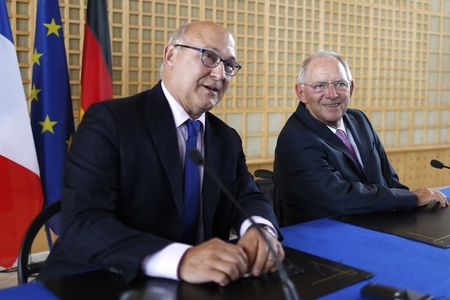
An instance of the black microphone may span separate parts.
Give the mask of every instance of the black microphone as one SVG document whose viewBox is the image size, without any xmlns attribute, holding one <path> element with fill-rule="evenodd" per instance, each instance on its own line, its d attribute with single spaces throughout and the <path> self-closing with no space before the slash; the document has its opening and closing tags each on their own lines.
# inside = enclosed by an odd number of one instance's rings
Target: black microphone
<svg viewBox="0 0 450 300">
<path fill-rule="evenodd" d="M 205 162 L 203 157 L 201 153 L 196 149 L 191 149 L 188 151 L 188 155 L 191 160 L 198 165 L 202 165 L 205 171 L 214 181 L 225 194 L 226 196 L 237 209 L 245 218 L 250 220 L 251 224 L 254 226 L 265 242 L 267 244 L 269 251 L 274 258 L 280 280 L 282 284 L 283 292 L 286 300 L 298 300 L 300 299 L 294 286 L 287 273 L 281 261 L 277 256 L 275 251 L 266 236 L 258 225 L 253 219 L 237 201 L 218 176 L 209 167 Z"/>
<path fill-rule="evenodd" d="M 435 168 L 440 169 L 445 168 L 450 169 L 450 167 L 445 165 L 440 161 L 435 159 L 434 159 L 430 161 L 430 165 Z"/>
</svg>

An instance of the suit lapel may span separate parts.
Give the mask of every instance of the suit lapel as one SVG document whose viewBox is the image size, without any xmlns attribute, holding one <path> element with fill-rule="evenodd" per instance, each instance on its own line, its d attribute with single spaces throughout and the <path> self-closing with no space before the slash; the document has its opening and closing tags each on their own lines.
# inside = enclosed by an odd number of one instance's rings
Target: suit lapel
<svg viewBox="0 0 450 300">
<path fill-rule="evenodd" d="M 353 163 L 353 164 L 362 176 L 364 176 L 364 172 L 360 164 L 353 156 L 348 149 L 342 142 L 327 126 L 310 115 L 310 114 L 304 105 L 301 102 L 298 107 L 296 112 L 298 116 L 304 125 L 309 128 L 330 145 L 335 148 L 344 153 Z M 353 135 L 355 131 L 351 123 L 352 122 L 346 122 L 346 127 L 348 123 L 351 128 L 351 132 L 356 142 L 356 135 Z M 358 149 L 359 151 L 359 143 L 357 143 Z M 364 154 L 360 151 L 361 156 Z M 344 117 L 348 114 L 345 114 L 344 116 Z"/>
<path fill-rule="evenodd" d="M 351 114 L 347 113 L 344 116 L 344 121 L 347 127 L 350 131 L 357 146 L 361 157 L 362 162 L 365 167 L 364 170 L 370 170 L 374 169 L 371 166 L 375 160 L 373 160 L 370 147 L 369 141 L 373 140 L 367 135 L 367 131 L 362 129 L 367 127 L 363 124 L 359 124 L 357 120 Z M 364 172 L 369 178 L 371 173 Z"/>
<path fill-rule="evenodd" d="M 222 169 L 224 142 L 221 135 L 218 133 L 218 129 L 210 121 L 208 112 L 206 115 L 205 148 L 205 162 L 212 172 L 218 176 L 222 181 Z M 220 190 L 218 186 L 210 176 L 204 171 L 203 182 L 203 210 L 205 234 L 206 239 L 212 235 L 210 231 L 213 223 L 214 213 L 218 204 Z"/>
<path fill-rule="evenodd" d="M 148 131 L 154 143 L 158 155 L 167 174 L 178 210 L 181 214 L 183 210 L 183 172 L 181 162 L 179 156 L 179 150 L 176 129 L 170 107 L 165 97 L 161 87 L 161 83 L 158 83 L 149 93 L 145 102 L 146 105 L 145 110 Z"/>
<path fill-rule="evenodd" d="M 324 124 L 313 117 L 310 114 L 304 105 L 300 103 L 297 109 L 297 113 L 302 123 L 311 130 L 317 135 L 323 139 L 329 144 L 338 149 L 346 154 L 350 157 L 352 156 L 349 151 L 339 138 Z"/>
</svg>

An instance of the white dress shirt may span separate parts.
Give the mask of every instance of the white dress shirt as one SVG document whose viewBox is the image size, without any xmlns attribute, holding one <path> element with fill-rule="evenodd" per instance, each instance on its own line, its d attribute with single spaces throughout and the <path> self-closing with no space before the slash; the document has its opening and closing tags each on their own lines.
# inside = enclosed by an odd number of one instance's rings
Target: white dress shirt
<svg viewBox="0 0 450 300">
<path fill-rule="evenodd" d="M 344 123 L 342 117 L 340 121 L 339 120 L 339 125 L 337 128 L 333 128 L 333 127 L 327 125 L 327 127 L 334 133 L 332 134 L 336 134 L 337 129 L 340 129 L 345 132 L 350 142 L 354 149 L 358 160 L 361 166 L 364 167 L 363 163 L 362 162 L 361 156 L 359 152 L 359 150 L 352 135 L 350 131 L 347 131 Z"/>
<path fill-rule="evenodd" d="M 153 254 L 146 257 L 143 262 L 143 269 L 146 275 L 156 277 L 174 279 L 178 280 L 178 266 L 183 255 L 192 245 L 174 242 L 161 250 Z M 179 153 L 182 164 L 184 165 L 184 160 L 187 137 L 187 129 L 185 123 L 190 117 L 183 108 L 168 91 L 163 82 L 161 84 L 164 94 L 167 99 L 171 109 L 177 131 L 177 136 L 179 148 Z M 205 115 L 204 113 L 197 119 L 203 124 L 203 129 L 198 136 L 197 145 L 198 150 L 204 155 L 204 135 L 206 128 Z M 273 224 L 264 218 L 256 216 L 252 216 L 252 219 L 257 223 L 267 225 L 274 228 Z M 248 229 L 251 225 L 251 221 L 247 219 L 243 223 L 240 228 L 240 236 L 242 236 Z M 200 167 L 200 181 L 202 185 L 203 173 L 203 167 Z"/>
</svg>

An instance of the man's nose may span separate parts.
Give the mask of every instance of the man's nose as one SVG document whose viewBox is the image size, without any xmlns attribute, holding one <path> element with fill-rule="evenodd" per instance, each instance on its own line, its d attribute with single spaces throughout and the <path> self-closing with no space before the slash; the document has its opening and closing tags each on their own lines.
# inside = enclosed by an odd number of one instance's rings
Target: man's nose
<svg viewBox="0 0 450 300">
<path fill-rule="evenodd" d="M 333 83 L 328 83 L 326 90 L 326 93 L 328 97 L 332 97 L 334 98 L 338 96 L 338 94 L 335 87 Z"/>
<path fill-rule="evenodd" d="M 226 77 L 225 70 L 224 62 L 222 61 L 220 61 L 218 65 L 211 70 L 211 75 L 217 80 L 222 80 Z"/>
</svg>

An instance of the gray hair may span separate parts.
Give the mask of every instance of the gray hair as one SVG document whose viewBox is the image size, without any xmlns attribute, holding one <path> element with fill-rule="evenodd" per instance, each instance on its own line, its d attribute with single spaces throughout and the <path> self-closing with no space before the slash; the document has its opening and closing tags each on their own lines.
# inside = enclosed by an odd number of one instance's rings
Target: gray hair
<svg viewBox="0 0 450 300">
<path fill-rule="evenodd" d="M 341 56 L 335 52 L 331 51 L 321 50 L 312 54 L 305 59 L 300 67 L 297 79 L 297 83 L 301 84 L 304 83 L 305 75 L 310 62 L 316 58 L 321 57 L 332 57 L 336 59 L 344 67 L 346 75 L 347 75 L 347 79 L 351 81 L 352 79 L 352 75 L 349 66 L 342 56 Z"/>
</svg>

